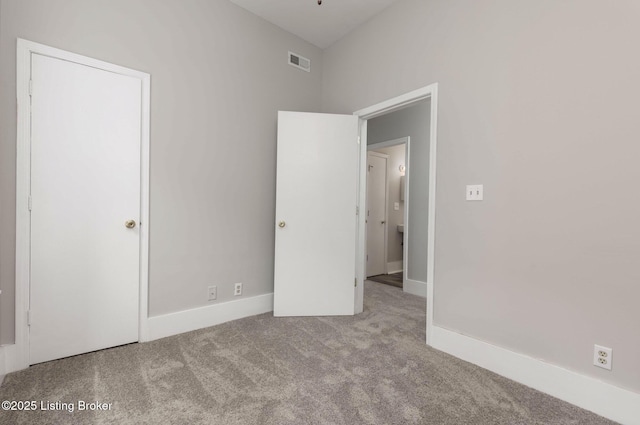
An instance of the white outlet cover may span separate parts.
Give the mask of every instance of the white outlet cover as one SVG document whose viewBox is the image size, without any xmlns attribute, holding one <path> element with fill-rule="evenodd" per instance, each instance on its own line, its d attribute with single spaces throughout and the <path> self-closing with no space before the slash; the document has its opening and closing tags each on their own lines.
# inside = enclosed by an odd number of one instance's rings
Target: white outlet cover
<svg viewBox="0 0 640 425">
<path fill-rule="evenodd" d="M 612 370 L 612 349 L 610 348 L 597 345 L 594 345 L 594 366 L 595 366 L 609 370 Z"/>
</svg>

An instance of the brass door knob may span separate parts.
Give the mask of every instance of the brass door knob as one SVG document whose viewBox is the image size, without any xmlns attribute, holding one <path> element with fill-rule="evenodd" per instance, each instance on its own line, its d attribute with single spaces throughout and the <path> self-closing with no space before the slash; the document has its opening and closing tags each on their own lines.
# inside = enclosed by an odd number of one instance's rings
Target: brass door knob
<svg viewBox="0 0 640 425">
<path fill-rule="evenodd" d="M 284 228 L 286 225 L 287 224 L 283 221 L 280 221 L 278 224 L 278 225 L 280 228 Z"/>
<path fill-rule="evenodd" d="M 135 227 L 136 225 L 136 221 L 134 220 L 127 220 L 125 223 L 125 227 L 129 228 L 130 229 Z"/>
</svg>

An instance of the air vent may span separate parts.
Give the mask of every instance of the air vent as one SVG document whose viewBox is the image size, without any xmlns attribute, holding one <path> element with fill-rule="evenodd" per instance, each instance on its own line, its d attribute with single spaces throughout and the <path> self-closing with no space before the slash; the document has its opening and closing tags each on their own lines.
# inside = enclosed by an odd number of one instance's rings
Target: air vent
<svg viewBox="0 0 640 425">
<path fill-rule="evenodd" d="M 288 53 L 288 63 L 293 66 L 310 73 L 310 60 L 290 51 Z"/>
</svg>

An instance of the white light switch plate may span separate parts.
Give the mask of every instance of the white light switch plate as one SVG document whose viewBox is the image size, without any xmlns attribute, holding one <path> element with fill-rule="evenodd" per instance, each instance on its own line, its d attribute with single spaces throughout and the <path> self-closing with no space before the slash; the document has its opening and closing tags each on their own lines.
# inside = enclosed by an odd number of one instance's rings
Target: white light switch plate
<svg viewBox="0 0 640 425">
<path fill-rule="evenodd" d="M 395 211 L 399 211 L 399 202 L 394 202 L 394 209 Z"/>
<path fill-rule="evenodd" d="M 467 185 L 466 188 L 466 200 L 469 201 L 482 201 L 483 199 L 483 185 Z"/>
</svg>

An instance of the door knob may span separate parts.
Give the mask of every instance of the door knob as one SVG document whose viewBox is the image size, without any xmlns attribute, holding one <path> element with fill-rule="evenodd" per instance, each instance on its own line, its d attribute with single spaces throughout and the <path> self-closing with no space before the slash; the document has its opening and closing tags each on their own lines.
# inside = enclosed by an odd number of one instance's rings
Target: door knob
<svg viewBox="0 0 640 425">
<path fill-rule="evenodd" d="M 382 223 L 383 225 L 387 222 L 385 221 L 381 221 L 381 225 Z"/>
<path fill-rule="evenodd" d="M 280 228 L 284 228 L 286 225 L 287 224 L 283 221 L 280 221 L 278 225 Z"/>
<path fill-rule="evenodd" d="M 134 220 L 127 220 L 125 223 L 125 227 L 129 228 L 130 229 L 135 227 L 136 225 L 136 221 Z"/>
</svg>

